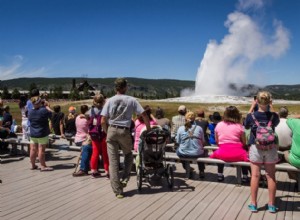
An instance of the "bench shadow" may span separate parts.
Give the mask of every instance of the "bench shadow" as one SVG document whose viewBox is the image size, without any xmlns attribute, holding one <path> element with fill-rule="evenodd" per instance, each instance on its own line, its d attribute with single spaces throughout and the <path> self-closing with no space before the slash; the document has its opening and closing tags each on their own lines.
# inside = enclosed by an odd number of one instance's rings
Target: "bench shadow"
<svg viewBox="0 0 300 220">
<path fill-rule="evenodd" d="M 300 194 L 299 194 L 295 196 L 288 195 L 278 196 L 276 198 L 276 202 L 275 202 L 279 208 L 279 212 L 281 210 L 287 211 L 300 212 Z M 292 188 L 292 190 L 295 186 L 295 184 L 291 184 L 290 188 Z"/>
<path fill-rule="evenodd" d="M 51 166 L 54 170 L 60 170 L 67 169 L 65 170 L 70 169 L 74 169 L 75 166 L 74 163 L 68 163 L 66 164 L 59 164 Z"/>
<path fill-rule="evenodd" d="M 62 154 L 58 152 L 46 152 L 46 161 L 64 161 L 71 160 L 75 158 L 77 158 L 77 156 L 73 155 L 62 156 Z"/>
<path fill-rule="evenodd" d="M 24 156 L 12 155 L 11 157 L 11 155 L 9 156 L 1 157 L 0 160 L 0 164 L 5 164 L 15 162 L 17 162 L 22 160 L 26 157 Z"/>
</svg>

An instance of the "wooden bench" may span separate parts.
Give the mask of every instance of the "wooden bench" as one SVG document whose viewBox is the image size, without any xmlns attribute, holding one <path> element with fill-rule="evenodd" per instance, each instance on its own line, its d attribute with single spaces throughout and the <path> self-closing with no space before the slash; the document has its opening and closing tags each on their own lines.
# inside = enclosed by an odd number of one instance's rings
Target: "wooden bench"
<svg viewBox="0 0 300 220">
<path fill-rule="evenodd" d="M 22 152 L 26 152 L 27 155 L 29 155 L 30 151 L 30 142 L 28 140 L 24 140 L 20 138 L 9 138 L 5 139 L 2 139 L 2 142 L 6 143 L 11 144 L 12 148 L 11 149 L 11 154 L 13 154 L 13 152 L 17 150 L 17 146 L 19 145 L 21 146 L 21 150 Z M 25 151 L 24 147 L 27 147 L 27 151 Z"/>
<path fill-rule="evenodd" d="M 179 158 L 175 152 L 165 152 L 165 159 L 171 161 L 177 161 L 175 162 L 182 160 L 189 161 L 193 163 L 202 162 L 206 164 L 221 164 L 233 166 L 236 168 L 237 185 L 240 186 L 242 182 L 241 174 L 242 169 L 241 171 L 242 166 L 250 167 L 250 162 L 242 162 L 244 161 L 238 162 L 226 162 L 222 160 L 210 158 L 209 157 L 199 158 Z M 297 172 L 297 181 L 300 183 L 300 170 L 293 166 L 287 163 L 279 163 L 281 164 L 276 164 L 276 170 L 279 171 L 293 171 Z M 71 150 L 81 151 L 81 147 L 72 145 L 68 147 Z M 207 150 L 215 150 L 219 148 L 216 146 L 205 146 L 204 149 Z M 133 156 L 135 157 L 138 153 L 134 151 L 131 152 L 133 152 Z M 298 192 L 300 192 L 300 184 L 299 184 L 298 185 Z M 123 154 L 121 150 L 120 152 L 120 156 L 124 155 Z M 170 143 L 168 147 L 172 146 Z"/>
<path fill-rule="evenodd" d="M 206 164 L 219 164 L 230 165 L 236 167 L 237 185 L 241 185 L 241 170 L 242 166 L 250 167 L 251 162 L 226 162 L 222 160 L 210 158 L 209 157 L 199 158 L 179 158 L 176 153 L 170 152 L 166 152 L 166 156 L 165 156 L 167 160 L 182 160 L 189 161 L 193 163 L 202 162 Z M 293 166 L 288 163 L 280 163 L 275 166 L 277 171 L 292 171 L 297 172 L 297 182 L 300 183 L 300 170 Z M 211 145 L 208 147 L 204 147 L 207 149 L 212 149 Z M 300 184 L 298 184 L 298 192 L 300 192 Z"/>
</svg>

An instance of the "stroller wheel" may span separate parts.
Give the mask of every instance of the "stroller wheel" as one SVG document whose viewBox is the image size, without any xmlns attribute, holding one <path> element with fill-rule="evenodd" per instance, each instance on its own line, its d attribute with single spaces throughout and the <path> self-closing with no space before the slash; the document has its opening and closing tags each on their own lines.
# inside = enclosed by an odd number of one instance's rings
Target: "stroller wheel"
<svg viewBox="0 0 300 220">
<path fill-rule="evenodd" d="M 166 170 L 166 177 L 168 185 L 169 188 L 172 189 L 173 189 L 174 185 L 174 176 L 173 167 L 169 164 L 168 163 Z"/>
<path fill-rule="evenodd" d="M 141 165 L 139 165 L 137 171 L 137 183 L 138 191 L 141 191 L 142 187 L 142 183 L 143 173 L 143 169 Z"/>
</svg>

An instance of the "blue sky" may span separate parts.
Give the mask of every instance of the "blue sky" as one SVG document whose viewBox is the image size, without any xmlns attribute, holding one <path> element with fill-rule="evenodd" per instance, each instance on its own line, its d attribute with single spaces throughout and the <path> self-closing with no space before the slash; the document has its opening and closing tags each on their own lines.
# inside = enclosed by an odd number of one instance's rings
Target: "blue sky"
<svg viewBox="0 0 300 220">
<path fill-rule="evenodd" d="M 165 78 L 187 80 L 195 80 L 200 63 L 205 53 L 208 43 L 215 40 L 219 45 L 228 33 L 228 28 L 224 25 L 229 14 L 239 9 L 237 0 L 110 0 L 0 0 L 0 80 L 23 77 L 80 77 L 84 75 L 91 77 L 136 77 L 156 79 Z M 247 7 L 242 11 L 253 19 L 266 39 L 272 40 L 274 33 L 273 20 L 279 21 L 288 33 L 288 45 L 276 58 L 267 55 L 255 60 L 248 69 L 243 82 L 261 84 L 299 84 L 298 77 L 300 66 L 299 58 L 300 48 L 300 0 L 267 0 L 257 11 L 255 7 Z M 250 0 L 255 4 L 262 0 Z"/>
</svg>

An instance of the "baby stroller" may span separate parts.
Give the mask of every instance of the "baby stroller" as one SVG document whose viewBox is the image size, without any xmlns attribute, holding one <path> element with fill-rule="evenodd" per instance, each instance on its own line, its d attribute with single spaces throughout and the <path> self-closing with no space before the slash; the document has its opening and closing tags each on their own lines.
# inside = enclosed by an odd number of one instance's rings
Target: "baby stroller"
<svg viewBox="0 0 300 220">
<path fill-rule="evenodd" d="M 137 183 L 138 191 L 141 191 L 143 181 L 150 182 L 150 179 L 154 177 L 165 177 L 169 188 L 172 189 L 174 185 L 174 180 L 173 167 L 171 164 L 167 164 L 165 158 L 165 148 L 167 141 L 170 137 L 170 133 L 166 130 L 161 128 L 160 125 L 152 128 L 150 132 L 143 131 L 140 137 L 139 149 L 137 161 Z"/>
</svg>

